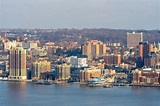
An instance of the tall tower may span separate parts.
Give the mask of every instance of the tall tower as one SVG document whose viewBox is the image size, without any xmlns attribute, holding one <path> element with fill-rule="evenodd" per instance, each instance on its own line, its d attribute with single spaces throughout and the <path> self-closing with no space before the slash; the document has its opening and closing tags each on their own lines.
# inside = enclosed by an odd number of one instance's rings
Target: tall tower
<svg viewBox="0 0 160 106">
<path fill-rule="evenodd" d="M 145 42 L 139 42 L 139 55 L 141 58 L 142 59 L 150 53 L 154 51 L 153 48 L 153 44 L 149 44 L 146 40 Z"/>
<path fill-rule="evenodd" d="M 143 40 L 143 33 L 141 32 L 142 33 L 138 33 L 132 32 L 134 33 L 127 33 L 127 47 L 129 48 L 134 47 L 135 49 L 138 45 L 140 41 L 141 43 Z"/>
<path fill-rule="evenodd" d="M 139 49 L 138 58 L 137 65 L 140 65 L 137 67 L 143 67 L 144 63 L 144 57 L 145 57 L 149 54 L 154 51 L 153 48 L 153 44 L 149 44 L 146 40 L 145 42 L 139 42 Z"/>
<path fill-rule="evenodd" d="M 21 80 L 25 80 L 27 78 L 26 63 L 26 50 L 21 49 L 23 48 L 16 47 L 18 48 L 12 48 L 9 52 L 9 73 L 10 71 L 9 76 L 9 78 L 12 79 Z"/>
</svg>

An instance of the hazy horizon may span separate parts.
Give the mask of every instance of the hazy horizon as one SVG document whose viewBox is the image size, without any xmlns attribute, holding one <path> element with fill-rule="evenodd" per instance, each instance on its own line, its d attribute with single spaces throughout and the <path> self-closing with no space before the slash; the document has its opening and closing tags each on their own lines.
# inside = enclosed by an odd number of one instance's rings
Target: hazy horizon
<svg viewBox="0 0 160 106">
<path fill-rule="evenodd" d="M 139 29 L 149 30 L 160 29 L 160 1 L 158 0 L 102 0 L 49 0 L 0 0 L 0 28 L 3 29 L 7 28 L 14 29 L 20 28 L 25 29 L 25 28 L 34 29 L 34 28 L 41 29 L 48 29 L 67 28 L 71 29 L 72 28 L 78 29 L 89 28 L 103 28 L 120 29 L 141 30 Z"/>
</svg>

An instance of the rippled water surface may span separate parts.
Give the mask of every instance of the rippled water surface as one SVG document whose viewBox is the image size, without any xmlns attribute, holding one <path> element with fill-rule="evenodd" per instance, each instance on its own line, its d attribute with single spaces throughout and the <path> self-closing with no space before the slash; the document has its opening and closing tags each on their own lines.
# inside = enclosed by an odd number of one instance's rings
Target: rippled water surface
<svg viewBox="0 0 160 106">
<path fill-rule="evenodd" d="M 90 88 L 85 86 L 81 86 L 77 84 L 57 85 L 37 85 L 32 83 L 22 82 L 14 82 L 0 81 L 0 106 L 159 106 L 160 104 L 160 88 L 139 87 L 134 87 L 136 88 L 130 87 L 123 87 L 103 88 L 104 87 Z"/>
</svg>

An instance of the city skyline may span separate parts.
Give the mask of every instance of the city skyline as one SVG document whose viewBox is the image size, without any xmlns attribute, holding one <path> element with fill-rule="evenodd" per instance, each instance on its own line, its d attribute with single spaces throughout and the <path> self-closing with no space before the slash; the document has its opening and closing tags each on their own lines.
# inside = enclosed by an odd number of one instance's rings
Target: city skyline
<svg viewBox="0 0 160 106">
<path fill-rule="evenodd" d="M 160 5 L 160 1 L 158 0 L 151 1 L 149 0 L 133 0 L 135 1 L 127 0 L 91 0 L 80 0 L 82 1 L 76 0 L 68 0 L 67 2 L 63 0 L 45 0 L 47 1 L 39 0 L 35 1 L 33 0 L 29 0 L 25 1 L 17 0 L 12 1 L 6 0 L 0 0 L 0 28 L 40 28 L 44 29 L 53 28 L 79 28 L 77 29 L 86 28 L 102 28 L 125 29 L 144 29 L 148 30 L 153 29 L 160 29 L 160 8 L 159 10 Z"/>
<path fill-rule="evenodd" d="M 67 106 L 107 106 L 105 105 L 112 106 L 153 106 L 157 106 L 159 103 L 160 91 L 159 93 L 160 83 L 160 0 L 78 0 L 0 0 L 0 91 L 2 96 L 0 98 L 1 106 L 19 106 L 23 105 L 34 106 L 42 105 Z"/>
</svg>

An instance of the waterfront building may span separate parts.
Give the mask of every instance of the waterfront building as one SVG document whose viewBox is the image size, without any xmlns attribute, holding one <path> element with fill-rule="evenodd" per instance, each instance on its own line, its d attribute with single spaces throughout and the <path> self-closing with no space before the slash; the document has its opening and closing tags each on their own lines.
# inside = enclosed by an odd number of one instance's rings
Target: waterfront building
<svg viewBox="0 0 160 106">
<path fill-rule="evenodd" d="M 80 70 L 80 81 L 83 82 L 87 82 L 92 78 L 97 78 L 101 77 L 101 69 L 100 69 L 96 67 L 91 67 L 89 68 L 85 68 L 82 70 Z"/>
<path fill-rule="evenodd" d="M 61 81 L 65 81 L 69 79 L 70 77 L 70 65 L 66 64 L 59 64 L 61 65 L 56 65 L 56 69 L 55 67 L 56 73 L 56 79 Z"/>
<path fill-rule="evenodd" d="M 39 61 L 33 62 L 32 67 L 32 75 L 31 73 L 32 79 L 41 79 L 41 73 L 45 73 L 50 72 L 51 66 L 51 62 L 49 62 L 45 60 L 41 61 Z"/>
<path fill-rule="evenodd" d="M 68 58 L 68 63 L 70 63 L 71 67 L 71 71 L 70 69 L 71 73 L 71 77 L 77 80 L 81 79 L 80 78 L 80 70 L 86 67 L 88 67 L 87 60 L 87 58 L 80 57 L 74 56 L 72 56 Z"/>
<path fill-rule="evenodd" d="M 142 33 L 138 33 L 132 32 L 134 33 L 128 33 L 127 31 L 127 47 L 130 48 L 132 47 L 135 48 L 138 46 L 139 42 L 142 42 L 143 40 L 143 33 L 141 32 Z"/>
<path fill-rule="evenodd" d="M 103 42 L 96 40 L 91 40 L 87 42 L 81 46 L 82 51 L 82 55 L 86 55 L 90 58 L 91 58 L 102 55 L 106 53 L 106 44 L 103 43 Z"/>
<path fill-rule="evenodd" d="M 132 83 L 135 84 L 159 84 L 160 83 L 159 79 L 160 79 L 159 75 L 160 77 L 160 70 L 158 69 L 148 68 L 144 68 L 146 69 L 137 69 L 132 71 L 133 76 L 133 80 Z"/>
<path fill-rule="evenodd" d="M 2 70 L 4 72 L 8 72 L 9 70 L 9 62 L 7 61 L 0 61 L 0 70 Z"/>
<path fill-rule="evenodd" d="M 141 71 L 140 71 L 137 69 L 132 72 L 133 76 L 133 78 L 132 83 L 135 84 L 139 84 L 140 83 Z"/>
<path fill-rule="evenodd" d="M 0 61 L 0 76 L 3 77 L 8 77 L 9 71 L 9 62 L 7 61 Z"/>
<path fill-rule="evenodd" d="M 26 50 L 21 49 L 23 48 L 17 47 L 16 48 L 12 48 L 9 52 L 9 78 L 11 79 L 15 79 L 22 80 L 20 79 L 25 80 L 27 78 L 26 65 Z"/>
</svg>

